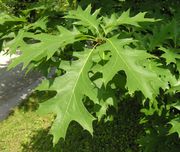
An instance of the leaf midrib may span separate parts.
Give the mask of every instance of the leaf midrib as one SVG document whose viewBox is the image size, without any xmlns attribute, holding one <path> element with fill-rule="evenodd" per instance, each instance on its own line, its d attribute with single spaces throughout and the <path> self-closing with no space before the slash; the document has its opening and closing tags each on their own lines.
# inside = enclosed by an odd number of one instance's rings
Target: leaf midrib
<svg viewBox="0 0 180 152">
<path fill-rule="evenodd" d="M 73 93 L 72 93 L 70 98 L 66 109 L 64 115 L 62 119 L 62 123 L 63 122 L 66 116 L 67 111 L 68 112 L 70 105 L 71 104 L 73 100 L 72 99 L 74 94 L 76 100 L 76 94 L 74 93 L 78 82 L 83 70 L 85 66 L 88 61 L 88 60 L 92 53 L 95 47 L 91 50 L 91 51 L 87 57 L 85 62 L 84 63 L 84 64 L 81 69 L 77 78 L 74 86 L 72 90 Z"/>
<path fill-rule="evenodd" d="M 140 81 L 138 80 L 140 79 L 137 79 L 136 75 L 132 72 L 133 70 L 126 62 L 121 55 L 116 47 L 112 42 L 110 39 L 107 39 L 112 46 L 114 48 L 118 55 L 124 63 L 129 70 L 129 71 L 137 81 L 140 85 L 141 86 L 142 86 Z M 139 90 L 141 90 L 140 87 Z M 144 87 L 143 86 L 143 88 L 144 88 Z"/>
<path fill-rule="evenodd" d="M 86 18 L 83 16 L 80 17 L 84 18 L 82 19 L 88 22 L 89 24 L 93 26 L 99 35 L 100 35 L 100 33 L 97 27 Z M 80 20 L 81 20 L 81 19 L 80 18 Z"/>
</svg>

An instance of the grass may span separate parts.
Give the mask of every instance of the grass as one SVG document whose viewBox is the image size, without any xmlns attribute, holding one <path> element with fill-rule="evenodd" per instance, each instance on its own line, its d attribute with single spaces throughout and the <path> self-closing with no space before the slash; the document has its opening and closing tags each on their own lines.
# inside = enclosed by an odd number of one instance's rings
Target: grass
<svg viewBox="0 0 180 152">
<path fill-rule="evenodd" d="M 102 122 L 94 122 L 94 133 L 93 137 L 86 131 L 81 128 L 82 127 L 75 122 L 71 123 L 67 133 L 66 140 L 60 140 L 58 144 L 53 148 L 52 141 L 52 136 L 48 133 L 52 122 L 55 117 L 51 114 L 44 116 L 40 116 L 36 114 L 35 110 L 37 109 L 39 100 L 40 98 L 45 100 L 50 96 L 45 94 L 33 94 L 25 101 L 18 107 L 15 108 L 8 118 L 0 123 L 0 152 L 135 152 L 139 151 L 138 146 L 136 143 L 136 139 L 142 131 L 141 127 L 138 123 L 140 115 L 139 110 L 139 106 L 136 102 L 132 101 L 128 101 L 122 102 L 119 106 L 119 110 L 118 114 L 113 121 L 104 123 Z"/>
</svg>

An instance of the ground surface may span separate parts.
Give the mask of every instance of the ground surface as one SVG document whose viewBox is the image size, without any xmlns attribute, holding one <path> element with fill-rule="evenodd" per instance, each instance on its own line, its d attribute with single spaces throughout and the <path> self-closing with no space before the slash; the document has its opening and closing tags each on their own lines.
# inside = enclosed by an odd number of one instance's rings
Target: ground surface
<svg viewBox="0 0 180 152">
<path fill-rule="evenodd" d="M 7 72 L 7 67 L 9 64 L 11 60 L 11 59 L 16 57 L 15 55 L 13 56 L 4 55 L 4 52 L 1 52 L 0 55 L 0 121 L 4 119 L 8 114 L 11 108 L 12 108 L 16 105 L 30 93 L 33 88 L 38 84 L 40 76 L 39 74 L 32 72 L 28 74 L 25 77 L 25 72 L 21 71 L 21 66 L 19 66 L 12 70 L 8 71 Z"/>
<path fill-rule="evenodd" d="M 65 141 L 60 141 L 53 149 L 52 141 L 52 137 L 49 133 L 49 131 L 51 124 L 54 119 L 54 115 L 50 114 L 46 116 L 40 116 L 36 114 L 35 110 L 37 109 L 39 100 L 44 100 L 50 96 L 45 94 L 39 93 L 41 94 L 33 94 L 18 107 L 11 114 L 8 118 L 0 123 L 0 152 L 140 152 L 136 143 L 137 137 L 141 134 L 142 130 L 141 126 L 138 123 L 140 115 L 139 110 L 139 105 L 135 102 L 133 100 L 120 103 L 118 115 L 114 119 L 114 121 L 105 123 L 101 122 L 94 122 L 94 133 L 93 137 L 86 131 L 83 130 L 78 124 L 74 122 L 70 124 Z"/>
</svg>

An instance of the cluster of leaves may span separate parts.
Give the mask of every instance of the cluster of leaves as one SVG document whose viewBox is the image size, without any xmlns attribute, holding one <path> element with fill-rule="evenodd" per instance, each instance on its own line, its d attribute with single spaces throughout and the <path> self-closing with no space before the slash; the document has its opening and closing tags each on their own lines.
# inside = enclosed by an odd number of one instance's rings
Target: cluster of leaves
<svg viewBox="0 0 180 152">
<path fill-rule="evenodd" d="M 115 8 L 113 13 L 106 13 L 100 9 L 92 8 L 90 4 L 84 9 L 79 6 L 75 9 L 70 10 L 70 5 L 66 6 L 67 12 L 58 9 L 54 9 L 54 4 L 52 0 L 46 1 L 42 0 L 22 7 L 16 16 L 6 10 L 3 13 L 0 18 L 0 37 L 1 47 L 8 48 L 8 53 L 12 54 L 19 50 L 21 51 L 21 56 L 17 58 L 11 63 L 10 68 L 13 68 L 23 62 L 23 69 L 31 70 L 32 68 L 40 70 L 48 77 L 36 89 L 42 91 L 47 90 L 56 92 L 56 95 L 47 101 L 40 104 L 38 112 L 42 114 L 54 113 L 56 116 L 50 132 L 53 136 L 53 143 L 56 144 L 60 138 L 65 138 L 66 132 L 69 125 L 72 121 L 78 122 L 81 126 L 92 134 L 93 132 L 92 123 L 95 119 L 99 120 L 103 118 L 107 120 L 111 117 L 108 110 L 111 105 L 117 110 L 118 103 L 129 96 L 134 96 L 138 94 L 139 101 L 144 107 L 140 110 L 145 114 L 141 120 L 147 133 L 138 141 L 146 151 L 151 151 L 156 148 L 158 143 L 164 141 L 172 143 L 171 137 L 179 139 L 180 134 L 179 97 L 179 84 L 180 57 L 179 52 L 180 32 L 178 28 L 180 21 L 175 17 L 167 23 L 158 19 L 149 18 L 145 17 L 146 13 L 141 12 L 132 16 L 129 9 L 120 13 Z M 73 8 L 77 2 L 73 1 Z"/>
</svg>

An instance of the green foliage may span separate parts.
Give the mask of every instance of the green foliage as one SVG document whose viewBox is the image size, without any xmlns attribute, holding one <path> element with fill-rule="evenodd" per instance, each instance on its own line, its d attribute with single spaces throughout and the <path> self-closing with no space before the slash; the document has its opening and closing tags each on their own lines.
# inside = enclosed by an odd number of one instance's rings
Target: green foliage
<svg viewBox="0 0 180 152">
<path fill-rule="evenodd" d="M 174 119 L 173 119 L 169 122 L 172 126 L 170 130 L 169 129 L 169 133 L 173 133 L 177 132 L 180 136 L 180 118 L 176 118 Z"/>
<path fill-rule="evenodd" d="M 31 33 L 29 32 L 25 32 L 23 29 L 22 31 L 20 30 L 16 38 L 12 40 L 8 46 L 10 46 L 11 52 L 12 53 L 14 53 L 17 49 L 17 48 L 21 50 L 25 50 L 21 56 L 21 57 L 14 61 L 10 66 L 11 67 L 15 66 L 20 63 L 18 62 L 23 62 L 25 67 L 33 60 L 40 60 L 44 58 L 45 57 L 47 57 L 47 60 L 52 57 L 54 53 L 58 51 L 59 47 L 63 48 L 62 49 L 67 45 L 73 43 L 79 39 L 78 37 L 82 34 L 77 31 L 77 30 L 70 31 L 66 29 L 61 26 L 59 26 L 58 29 L 60 33 L 59 35 L 52 35 L 44 33 L 36 34 Z M 37 43 L 30 44 L 32 43 L 28 44 L 28 43 L 23 41 L 24 38 L 29 38 L 29 40 L 33 40 Z M 37 51 L 37 50 L 41 50 L 42 51 Z M 31 58 L 27 58 L 30 57 L 31 55 Z M 26 49 L 29 48 L 28 50 Z M 33 51 L 33 55 L 32 53 Z"/>
<path fill-rule="evenodd" d="M 110 15 L 99 9 L 94 8 L 94 3 L 83 9 L 79 6 L 75 9 L 64 12 L 58 10 L 54 10 L 52 5 L 47 6 L 46 2 L 40 1 L 27 6 L 22 12 L 22 16 L 3 15 L 0 19 L 1 27 L 6 28 L 6 24 L 10 27 L 8 32 L 0 31 L 2 35 L 0 39 L 4 46 L 9 48 L 9 53 L 13 54 L 19 49 L 22 54 L 11 63 L 10 68 L 14 67 L 23 62 L 23 67 L 28 69 L 35 68 L 43 72 L 45 71 L 47 77 L 37 89 L 41 91 L 47 90 L 56 92 L 56 95 L 47 101 L 40 103 L 38 112 L 42 114 L 54 113 L 56 116 L 50 132 L 53 136 L 53 143 L 56 144 L 60 138 L 65 138 L 66 132 L 69 125 L 72 121 L 78 122 L 81 126 L 92 134 L 93 132 L 92 126 L 93 120 L 102 118 L 108 120 L 113 115 L 108 113 L 109 107 L 113 106 L 116 110 L 119 99 L 127 99 L 127 95 L 134 97 L 138 93 L 139 102 L 144 106 L 141 110 L 143 113 L 142 122 L 147 133 L 139 142 L 146 151 L 151 151 L 147 146 L 154 147 L 161 138 L 159 138 L 150 145 L 142 139 L 150 138 L 153 140 L 154 138 L 176 133 L 180 134 L 179 129 L 179 111 L 178 107 L 179 77 L 179 64 L 180 66 L 179 47 L 180 33 L 178 29 L 179 22 L 178 17 L 175 17 L 167 23 L 158 19 L 145 17 L 146 13 L 141 12 L 132 16 L 129 9 L 120 13 L 115 11 Z M 55 72 L 51 74 L 51 79 L 47 75 L 52 68 L 55 68 Z M 159 121 L 162 116 L 164 121 Z M 158 127 L 153 126 L 154 124 Z"/>
<path fill-rule="evenodd" d="M 92 133 L 93 132 L 92 127 L 92 122 L 94 119 L 86 109 L 83 104 L 82 100 L 84 95 L 88 96 L 90 98 L 94 101 L 97 101 L 97 92 L 93 85 L 92 84 L 87 74 L 88 71 L 91 66 L 90 58 L 91 58 L 93 51 L 94 50 L 87 50 L 82 53 L 77 53 L 76 56 L 80 59 L 74 63 L 73 62 L 73 67 L 71 67 L 68 71 L 68 66 L 66 69 L 67 71 L 65 75 L 59 77 L 54 80 L 53 85 L 50 86 L 49 81 L 45 81 L 36 89 L 41 90 L 53 90 L 57 92 L 56 96 L 55 96 L 50 100 L 40 105 L 39 112 L 44 113 L 48 113 L 52 112 L 57 114 L 57 116 L 53 125 L 51 131 L 54 137 L 54 143 L 57 143 L 60 137 L 66 138 L 65 137 L 65 135 L 69 124 L 72 120 L 79 122 L 83 127 L 85 129 Z M 69 65 L 67 63 L 64 68 Z"/>
</svg>

